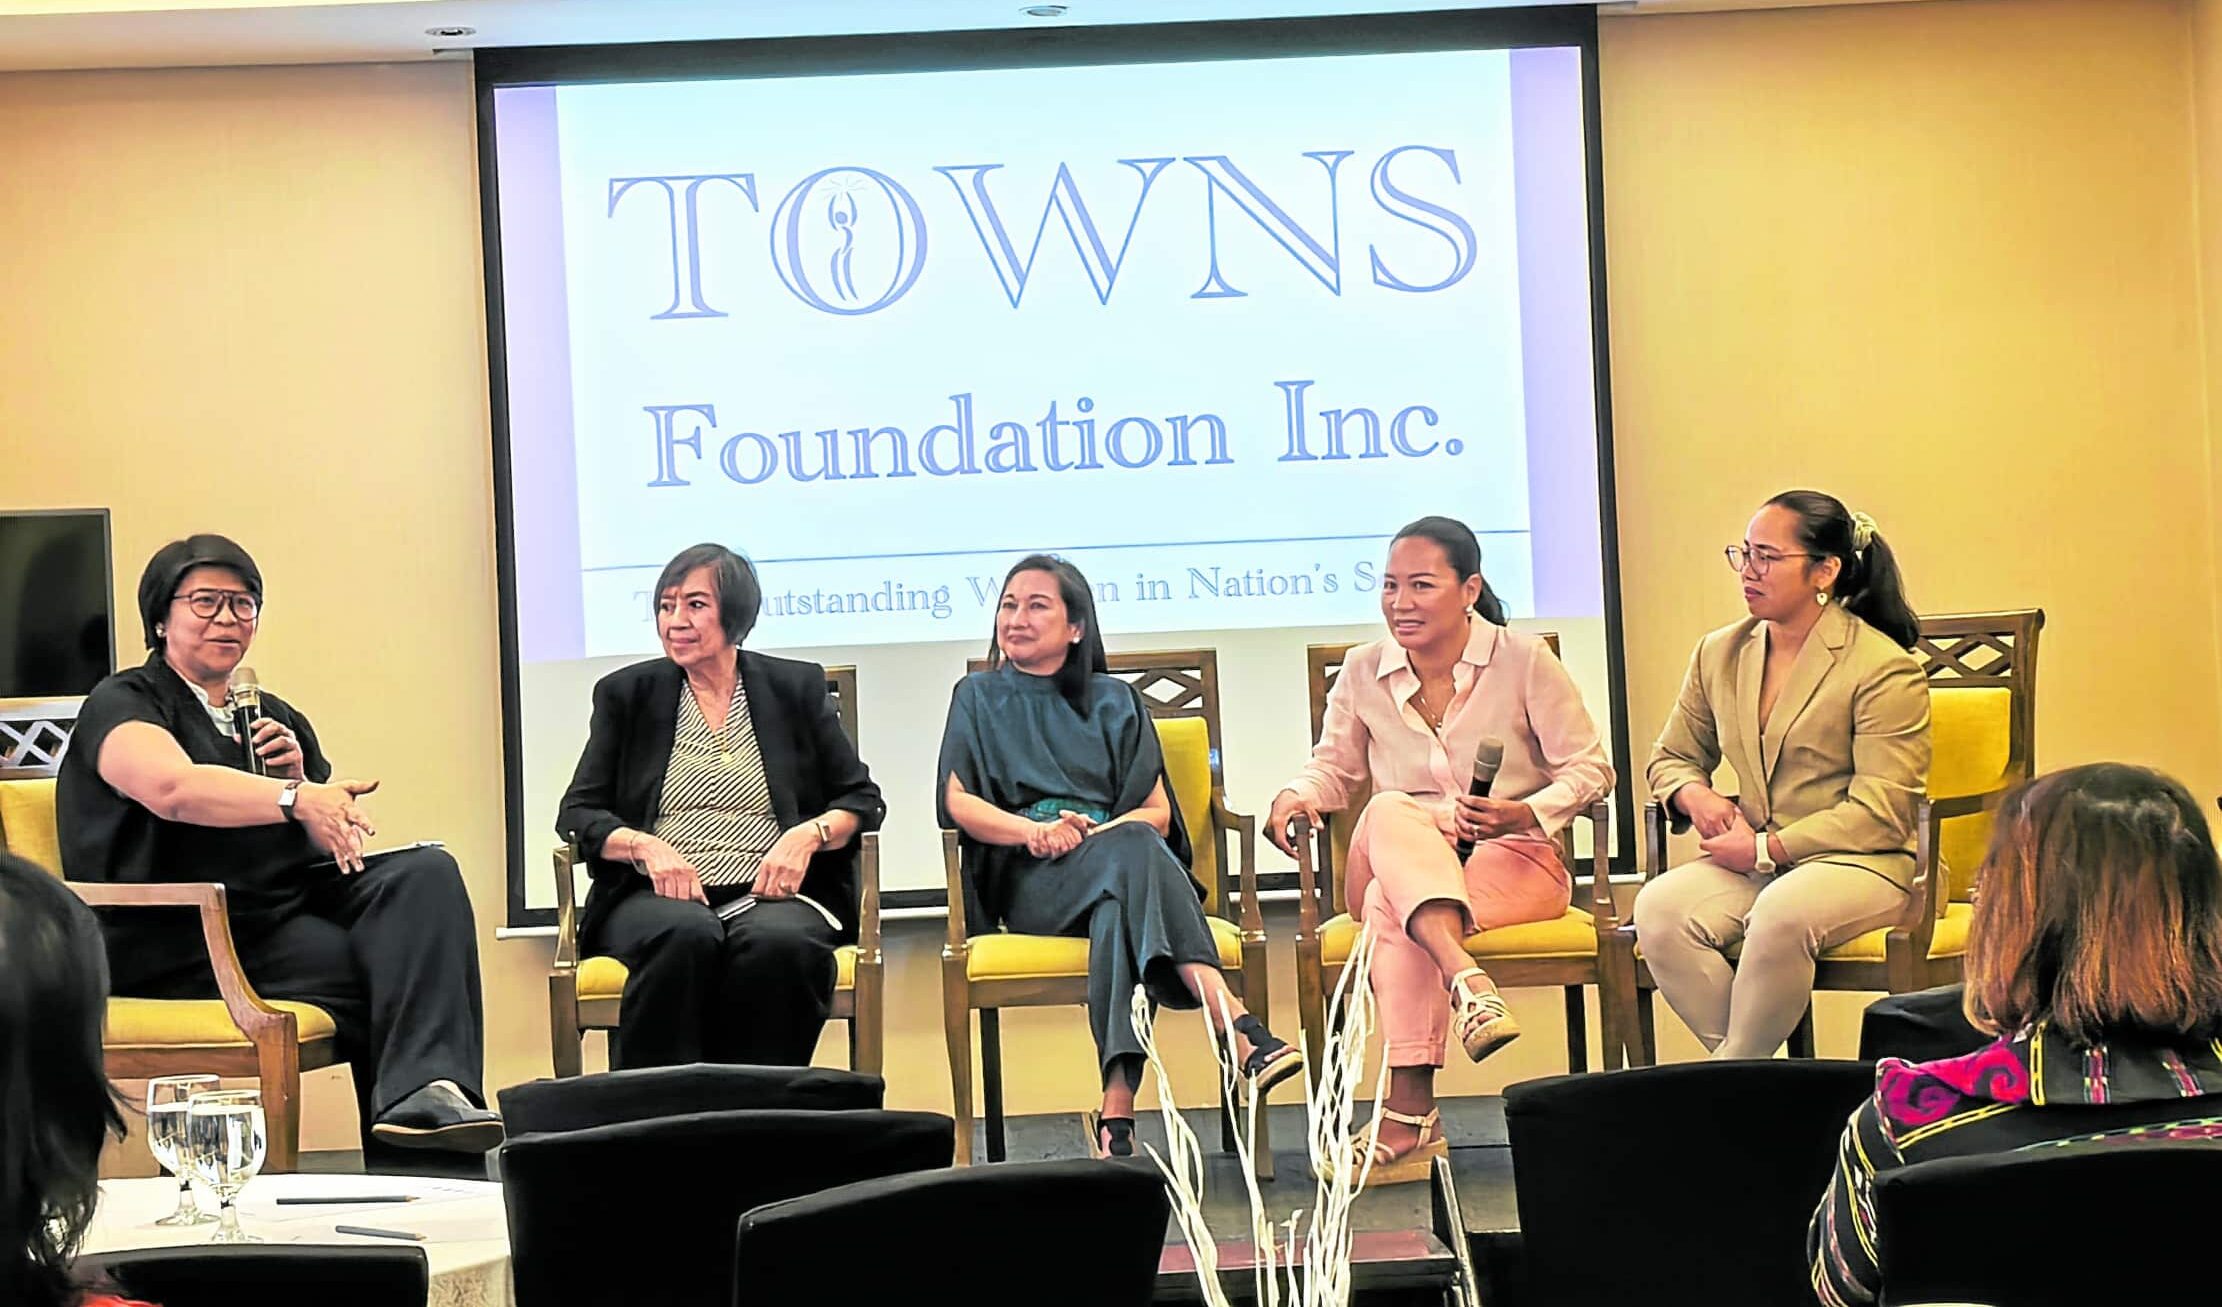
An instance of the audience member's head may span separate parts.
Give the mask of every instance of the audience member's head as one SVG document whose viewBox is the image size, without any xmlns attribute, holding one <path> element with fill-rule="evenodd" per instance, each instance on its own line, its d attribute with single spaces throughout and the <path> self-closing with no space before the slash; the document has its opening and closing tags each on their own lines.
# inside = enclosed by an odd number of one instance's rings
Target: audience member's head
<svg viewBox="0 0 2222 1307">
<path fill-rule="evenodd" d="M 121 1119 L 103 1068 L 102 1031 L 107 983 L 104 944 L 94 916 L 58 879 L 26 860 L 0 852 L 0 1303 L 30 1307 L 65 1307 L 79 1300 L 69 1272 L 70 1259 L 96 1205 L 98 1156 L 109 1133 L 121 1133 Z"/>
<path fill-rule="evenodd" d="M 2222 1032 L 2222 863 L 2200 807 L 2180 783 L 2150 768 L 2102 762 L 2051 773 L 2012 792 L 2000 811 L 1983 873 L 1966 966 L 1966 1010 L 1975 1025 L 2006 1034 L 2040 1021 L 2080 1044 L 2121 1032 L 2161 1041 L 2206 1040 Z"/>
</svg>

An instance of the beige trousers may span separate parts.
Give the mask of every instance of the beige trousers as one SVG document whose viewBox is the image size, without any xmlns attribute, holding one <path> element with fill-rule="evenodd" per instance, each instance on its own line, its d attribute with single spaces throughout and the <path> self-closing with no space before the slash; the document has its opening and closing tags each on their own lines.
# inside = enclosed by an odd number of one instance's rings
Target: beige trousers
<svg viewBox="0 0 2222 1307">
<path fill-rule="evenodd" d="M 1632 910 L 1645 960 L 1662 996 L 1716 1058 L 1770 1058 L 1796 1027 L 1810 1001 L 1817 955 L 1827 948 L 1893 922 L 1904 907 L 1906 891 L 1859 866 L 1815 860 L 1771 876 L 1746 875 L 1701 858 L 1674 868 L 1643 886 Z M 1726 952 L 1740 942 L 1740 956 L 1732 966 Z"/>
</svg>

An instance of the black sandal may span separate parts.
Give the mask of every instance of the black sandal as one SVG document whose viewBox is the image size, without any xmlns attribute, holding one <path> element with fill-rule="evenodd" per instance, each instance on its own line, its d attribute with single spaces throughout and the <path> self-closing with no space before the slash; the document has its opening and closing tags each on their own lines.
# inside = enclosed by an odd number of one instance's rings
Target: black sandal
<svg viewBox="0 0 2222 1307">
<path fill-rule="evenodd" d="M 1247 1013 L 1232 1023 L 1233 1030 L 1250 1042 L 1252 1051 L 1241 1067 L 1242 1077 L 1238 1084 L 1247 1087 L 1247 1097 L 1260 1098 L 1275 1086 L 1302 1072 L 1304 1068 L 1304 1058 L 1301 1049 L 1273 1035 L 1255 1015 Z"/>
<path fill-rule="evenodd" d="M 1133 1118 L 1097 1117 L 1094 1141 L 1095 1156 L 1101 1159 L 1131 1158 L 1135 1155 L 1134 1138 L 1136 1123 Z"/>
</svg>

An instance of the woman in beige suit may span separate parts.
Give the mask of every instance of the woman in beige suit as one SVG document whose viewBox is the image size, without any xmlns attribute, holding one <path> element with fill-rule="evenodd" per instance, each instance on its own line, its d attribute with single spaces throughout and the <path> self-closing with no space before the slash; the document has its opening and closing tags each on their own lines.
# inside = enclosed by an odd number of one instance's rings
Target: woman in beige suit
<svg viewBox="0 0 2222 1307">
<path fill-rule="evenodd" d="M 1932 755 L 1926 678 L 1909 652 L 1920 631 L 1892 553 L 1869 519 L 1823 493 L 1793 490 L 1772 498 L 1750 522 L 1744 543 L 1725 552 L 1741 578 L 1749 617 L 1703 637 L 1648 765 L 1648 783 L 1677 831 L 1697 827 L 1704 856 L 1653 879 L 1640 893 L 1633 910 L 1645 960 L 1666 1000 L 1716 1057 L 1770 1057 L 1797 1025 L 1810 999 L 1816 957 L 1822 950 L 1897 919 L 1914 872 L 1915 815 Z M 1738 798 L 1723 797 L 1710 782 L 1723 759 L 1735 772 Z"/>
</svg>

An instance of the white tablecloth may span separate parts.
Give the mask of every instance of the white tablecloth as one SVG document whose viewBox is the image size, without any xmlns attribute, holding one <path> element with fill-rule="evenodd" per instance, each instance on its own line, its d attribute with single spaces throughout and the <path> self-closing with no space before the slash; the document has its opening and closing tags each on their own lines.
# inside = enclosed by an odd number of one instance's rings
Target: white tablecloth
<svg viewBox="0 0 2222 1307">
<path fill-rule="evenodd" d="M 238 1200 L 242 1228 L 272 1243 L 408 1246 L 407 1242 L 336 1233 L 334 1225 L 347 1224 L 421 1233 L 432 1274 L 432 1307 L 510 1307 L 513 1301 L 505 1211 L 498 1183 L 419 1177 L 291 1174 L 261 1176 L 251 1182 Z M 101 1201 L 83 1246 L 86 1253 L 206 1243 L 216 1226 L 166 1227 L 153 1224 L 172 1210 L 178 1192 L 175 1179 L 165 1178 L 108 1180 L 101 1184 Z M 415 1194 L 415 1202 L 278 1206 L 275 1200 L 284 1195 Z M 212 1199 L 202 1194 L 203 1210 L 214 1211 Z"/>
</svg>

